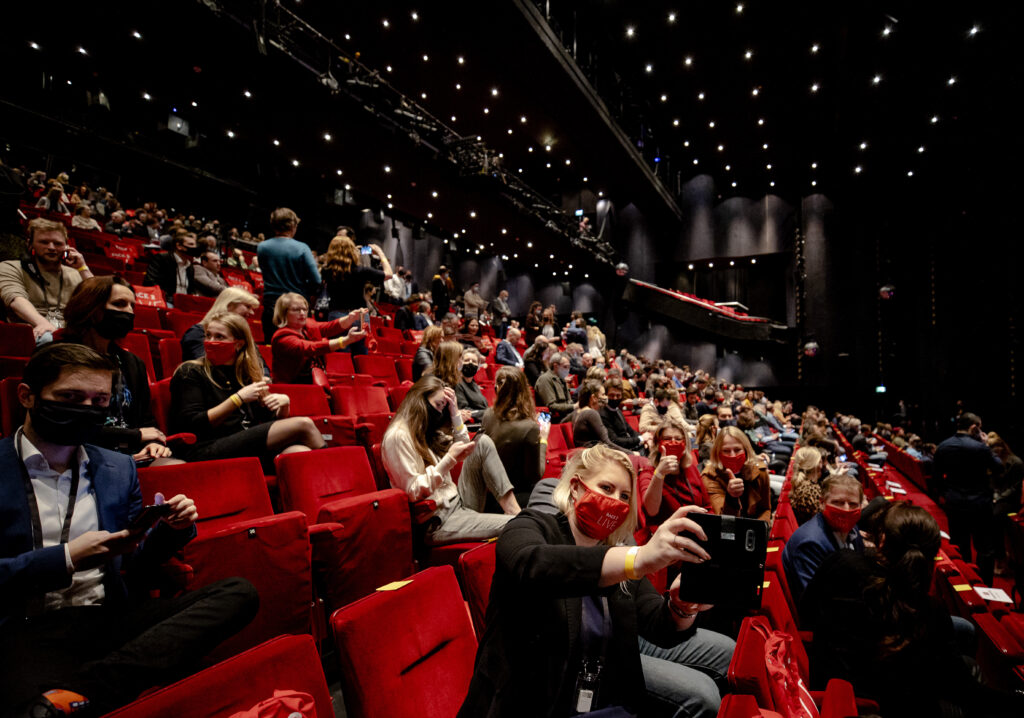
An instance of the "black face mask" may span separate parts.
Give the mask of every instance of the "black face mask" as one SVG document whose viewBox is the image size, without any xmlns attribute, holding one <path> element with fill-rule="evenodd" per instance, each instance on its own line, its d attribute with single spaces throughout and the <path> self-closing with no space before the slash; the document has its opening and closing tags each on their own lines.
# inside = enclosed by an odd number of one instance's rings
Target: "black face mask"
<svg viewBox="0 0 1024 718">
<path fill-rule="evenodd" d="M 729 426 L 736 426 L 736 419 L 720 419 L 719 422 L 720 427 Z"/>
<path fill-rule="evenodd" d="M 95 327 L 100 336 L 106 339 L 111 340 L 121 339 L 133 330 L 135 317 L 134 313 L 110 309 L 105 309 L 102 317 Z"/>
<path fill-rule="evenodd" d="M 34 407 L 29 410 L 32 428 L 42 440 L 52 444 L 66 446 L 75 446 L 91 442 L 97 435 L 108 415 L 108 408 L 89 405 L 72 404 L 51 400 L 45 400 L 37 398 Z"/>
<path fill-rule="evenodd" d="M 478 370 L 478 366 L 473 364 L 463 364 L 461 371 L 464 378 L 471 379 L 477 374 Z"/>
<path fill-rule="evenodd" d="M 621 398 L 616 399 L 612 399 L 608 398 L 607 401 L 607 405 L 610 409 L 617 410 L 622 402 Z"/>
<path fill-rule="evenodd" d="M 428 431 L 432 433 L 437 431 L 444 422 L 445 412 L 437 409 L 429 402 L 427 404 L 427 417 Z"/>
<path fill-rule="evenodd" d="M 663 415 L 667 414 L 669 407 L 663 405 L 659 405 L 656 407 L 659 414 Z"/>
</svg>

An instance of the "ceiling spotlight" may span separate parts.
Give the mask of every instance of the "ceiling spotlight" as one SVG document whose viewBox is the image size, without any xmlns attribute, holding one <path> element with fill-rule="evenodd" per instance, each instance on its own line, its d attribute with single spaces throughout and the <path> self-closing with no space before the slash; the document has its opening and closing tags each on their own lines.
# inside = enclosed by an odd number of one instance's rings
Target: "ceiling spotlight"
<svg viewBox="0 0 1024 718">
<path fill-rule="evenodd" d="M 492 96 L 498 96 L 499 92 L 498 88 L 497 87 L 493 87 L 490 92 Z"/>
<path fill-rule="evenodd" d="M 382 22 L 384 28 L 389 28 L 390 26 L 390 24 L 388 20 L 387 19 L 383 19 Z"/>
<path fill-rule="evenodd" d="M 688 67 L 693 65 L 693 60 L 692 56 L 688 56 L 684 58 L 684 65 Z"/>
<path fill-rule="evenodd" d="M 744 7 L 743 3 L 738 3 L 735 8 L 735 13 L 739 14 L 743 13 Z"/>
<path fill-rule="evenodd" d="M 464 57 L 460 56 L 457 59 L 457 61 L 459 65 L 463 65 L 465 62 L 465 61 Z"/>
<path fill-rule="evenodd" d="M 243 93 L 244 97 L 249 98 L 253 97 L 252 96 L 251 92 L 249 90 L 245 90 Z"/>
<path fill-rule="evenodd" d="M 350 191 L 351 190 L 351 186 L 350 184 L 346 184 L 345 183 L 344 188 L 346 191 Z"/>
<path fill-rule="evenodd" d="M 142 36 L 140 32 L 136 30 L 132 31 L 132 36 L 136 39 L 141 40 Z"/>
<path fill-rule="evenodd" d="M 763 143 L 762 147 L 764 151 L 768 149 L 768 143 Z"/>
<path fill-rule="evenodd" d="M 694 269 L 694 264 L 690 263 L 688 266 L 689 271 Z"/>
<path fill-rule="evenodd" d="M 863 167 L 859 165 L 854 168 L 854 172 L 859 175 L 862 171 Z"/>
<path fill-rule="evenodd" d="M 758 125 L 759 126 L 763 126 L 765 122 L 763 118 L 759 118 L 757 123 Z"/>
<path fill-rule="evenodd" d="M 735 266 L 735 261 L 730 259 L 729 266 Z"/>
<path fill-rule="evenodd" d="M 645 72 L 648 73 L 652 73 L 653 71 L 653 65 L 649 63 L 645 67 Z"/>
<path fill-rule="evenodd" d="M 485 114 L 489 114 L 489 108 L 485 107 L 483 109 L 483 113 Z"/>
<path fill-rule="evenodd" d="M 675 12 L 670 12 L 668 15 L 668 23 L 672 23 L 676 22 L 677 17 Z"/>
<path fill-rule="evenodd" d="M 383 168 L 384 172 L 386 173 L 390 173 L 391 171 L 391 167 L 387 165 L 386 164 Z"/>
<path fill-rule="evenodd" d="M 735 182 L 735 181 L 731 183 L 731 186 L 734 188 L 738 187 L 737 186 L 737 182 Z"/>
<path fill-rule="evenodd" d="M 627 26 L 626 29 L 625 33 L 627 38 L 631 38 L 634 37 L 635 33 L 635 28 L 632 26 Z"/>
<path fill-rule="evenodd" d="M 859 149 L 863 151 L 867 149 L 869 143 L 865 142 L 861 142 L 859 146 Z"/>
<path fill-rule="evenodd" d="M 811 46 L 810 51 L 813 55 L 818 53 L 820 49 L 820 45 L 816 43 Z"/>
<path fill-rule="evenodd" d="M 293 159 L 292 161 L 292 165 L 297 168 L 300 164 L 298 160 L 297 159 Z"/>
<path fill-rule="evenodd" d="M 535 149 L 531 146 L 532 147 L 528 147 L 528 152 L 532 153 L 534 150 Z"/>
<path fill-rule="evenodd" d="M 427 99 L 427 93 L 423 92 L 422 94 L 421 92 L 421 97 L 424 101 L 425 100 Z"/>
<path fill-rule="evenodd" d="M 751 260 L 751 264 L 756 264 L 756 258 L 752 258 Z"/>
<path fill-rule="evenodd" d="M 715 122 L 710 120 L 708 124 L 709 128 L 714 129 L 715 126 Z"/>
<path fill-rule="evenodd" d="M 812 180 L 811 182 L 811 186 L 813 187 L 817 185 L 817 181 L 816 180 Z"/>
<path fill-rule="evenodd" d="M 731 171 L 731 166 L 730 164 L 726 164 L 725 167 L 725 171 Z"/>
<path fill-rule="evenodd" d="M 881 83 L 882 77 L 881 75 L 876 74 L 872 79 L 872 84 L 877 85 Z"/>
<path fill-rule="evenodd" d="M 147 100 L 147 101 L 152 99 L 151 95 L 147 92 L 143 92 L 142 95 L 143 99 Z"/>
<path fill-rule="evenodd" d="M 947 80 L 947 85 L 952 86 L 958 81 L 954 75 Z"/>
<path fill-rule="evenodd" d="M 933 125 L 934 124 L 938 123 L 939 119 L 940 118 L 936 115 L 931 117 L 930 121 Z"/>
<path fill-rule="evenodd" d="M 545 146 L 545 150 L 549 152 L 551 151 L 552 147 L 550 144 L 546 144 Z"/>
<path fill-rule="evenodd" d="M 452 122 L 456 122 L 457 120 L 456 116 L 452 114 L 451 119 Z"/>
<path fill-rule="evenodd" d="M 275 147 L 281 146 L 280 145 L 280 141 L 276 139 L 275 138 L 272 142 Z"/>
<path fill-rule="evenodd" d="M 820 89 L 820 85 L 817 83 L 813 83 L 810 88 L 811 93 L 816 93 Z"/>
<path fill-rule="evenodd" d="M 917 151 L 919 152 L 917 153 L 924 153 L 925 151 L 925 147 L 923 146 L 919 146 Z"/>
<path fill-rule="evenodd" d="M 347 41 L 351 40 L 351 35 L 347 33 L 344 36 L 345 40 Z"/>
<path fill-rule="evenodd" d="M 566 165 L 570 165 L 571 164 L 571 160 L 570 159 L 566 159 L 565 162 Z"/>
<path fill-rule="evenodd" d="M 507 234 L 507 230 L 506 228 L 502 228 L 500 233 L 504 235 Z"/>
<path fill-rule="evenodd" d="M 685 140 L 683 144 L 684 147 L 688 147 L 690 146 L 690 142 L 689 140 Z"/>
<path fill-rule="evenodd" d="M 547 163 L 546 164 L 546 168 L 550 169 L 552 166 L 553 165 L 549 162 Z"/>
<path fill-rule="evenodd" d="M 977 25 L 975 25 L 969 30 L 968 35 L 972 37 L 976 35 L 980 30 L 980 27 Z"/>
<path fill-rule="evenodd" d="M 694 158 L 693 163 L 694 165 L 698 165 L 699 164 L 699 160 L 696 158 Z"/>
<path fill-rule="evenodd" d="M 776 186 L 775 185 L 775 181 L 773 180 L 774 181 L 770 181 L 769 185 L 772 187 Z"/>
<path fill-rule="evenodd" d="M 669 99 L 668 98 L 667 94 L 662 94 L 660 97 L 661 102 L 665 102 Z"/>
<path fill-rule="evenodd" d="M 586 176 L 585 175 L 582 179 L 583 182 L 588 182 L 588 177 Z"/>
<path fill-rule="evenodd" d="M 532 248 L 533 246 L 532 241 L 528 242 L 527 243 L 527 248 Z"/>
<path fill-rule="evenodd" d="M 744 59 L 748 60 L 752 59 L 753 54 L 753 50 L 747 50 L 744 55 Z"/>
<path fill-rule="evenodd" d="M 887 26 L 883 29 L 882 34 L 883 37 L 888 37 L 892 32 L 892 28 L 891 26 Z"/>
<path fill-rule="evenodd" d="M 435 198 L 439 197 L 438 196 L 438 192 L 437 191 L 433 191 L 432 193 L 432 197 Z"/>
<path fill-rule="evenodd" d="M 755 88 L 757 87 L 753 88 L 752 93 L 753 96 L 758 96 L 759 94 L 759 88 Z"/>
<path fill-rule="evenodd" d="M 724 146 L 723 144 L 719 144 L 716 149 L 720 152 L 724 151 Z"/>
<path fill-rule="evenodd" d="M 773 164 L 769 163 L 765 165 L 767 170 L 771 170 L 772 169 L 772 165 Z"/>
<path fill-rule="evenodd" d="M 818 165 L 818 163 L 816 162 L 812 162 L 811 164 L 811 168 L 813 169 L 817 169 Z"/>
<path fill-rule="evenodd" d="M 673 120 L 673 126 L 678 127 L 680 123 L 680 120 L 677 118 Z"/>
<path fill-rule="evenodd" d="M 907 172 L 907 176 L 910 177 L 912 177 L 914 174 L 915 173 L 911 170 Z"/>
<path fill-rule="evenodd" d="M 418 14 L 416 11 L 412 11 L 411 14 L 411 18 L 413 21 L 417 21 L 419 19 Z"/>
<path fill-rule="evenodd" d="M 328 133 L 324 133 L 323 136 L 324 141 L 328 142 L 332 141 L 332 136 Z"/>
<path fill-rule="evenodd" d="M 461 84 L 457 83 L 455 86 L 456 90 L 461 90 Z"/>
<path fill-rule="evenodd" d="M 521 116 L 520 118 L 520 122 L 524 124 L 527 122 L 527 117 L 525 116 Z"/>
<path fill-rule="evenodd" d="M 713 262 L 709 262 L 708 264 L 708 268 L 712 268 L 714 267 L 714 263 Z"/>
<path fill-rule="evenodd" d="M 343 170 L 337 168 L 336 173 L 339 177 L 340 176 L 343 174 Z"/>
<path fill-rule="evenodd" d="M 197 101 L 193 101 L 192 100 L 191 105 L 193 108 L 198 108 L 198 105 Z"/>
<path fill-rule="evenodd" d="M 391 65 L 387 65 L 386 67 L 386 71 L 390 73 L 391 72 L 393 71 L 393 67 Z"/>
<path fill-rule="evenodd" d="M 472 218 L 476 218 L 476 216 L 477 216 L 475 211 L 470 211 L 469 213 L 469 217 Z"/>
<path fill-rule="evenodd" d="M 235 137 L 235 133 L 231 130 L 228 130 L 226 133 L 228 138 L 233 138 Z"/>
<path fill-rule="evenodd" d="M 36 50 L 40 50 L 41 46 L 37 43 L 33 41 L 29 41 L 29 45 L 32 49 Z"/>
<path fill-rule="evenodd" d="M 705 94 L 703 91 L 698 94 L 698 100 L 703 101 L 705 98 Z"/>
<path fill-rule="evenodd" d="M 513 134 L 513 130 L 511 128 L 507 129 L 507 135 L 511 135 Z"/>
<path fill-rule="evenodd" d="M 77 52 L 80 54 L 84 55 L 88 55 L 88 53 L 84 47 L 80 46 L 77 47 Z"/>
</svg>

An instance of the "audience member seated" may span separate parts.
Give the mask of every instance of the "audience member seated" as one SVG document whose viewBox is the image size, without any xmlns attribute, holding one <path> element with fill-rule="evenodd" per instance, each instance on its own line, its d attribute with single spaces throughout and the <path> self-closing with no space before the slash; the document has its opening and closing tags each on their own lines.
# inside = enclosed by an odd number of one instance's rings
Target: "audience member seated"
<svg viewBox="0 0 1024 718">
<path fill-rule="evenodd" d="M 412 377 L 414 381 L 418 381 L 422 375 L 433 367 L 435 354 L 438 350 L 443 338 L 443 331 L 440 326 L 432 325 L 425 329 L 419 346 L 413 358 Z"/>
<path fill-rule="evenodd" d="M 516 367 L 522 369 L 524 365 L 524 361 L 516 349 L 516 346 L 520 340 L 521 336 L 520 330 L 513 327 L 506 330 L 505 338 L 500 341 L 496 347 L 495 362 L 500 365 Z"/>
<path fill-rule="evenodd" d="M 494 346 L 489 338 L 480 334 L 480 323 L 477 317 L 472 317 L 466 320 L 465 331 L 461 334 L 457 336 L 457 340 L 464 346 L 474 348 L 484 355 L 488 354 Z"/>
<path fill-rule="evenodd" d="M 761 448 L 778 457 L 783 465 L 781 469 L 783 472 L 793 451 L 793 444 L 782 440 L 779 434 L 775 433 L 765 420 L 756 413 L 752 408 L 745 407 L 737 414 L 736 425 L 746 433 L 753 446 Z"/>
<path fill-rule="evenodd" d="M 539 379 L 549 368 L 549 362 L 555 352 L 554 347 L 548 344 L 548 340 L 539 334 L 533 341 L 532 345 L 523 353 L 523 369 L 530 385 L 535 387 Z"/>
<path fill-rule="evenodd" d="M 487 435 L 480 435 L 475 442 L 470 440 L 456 402 L 455 392 L 436 376 L 426 375 L 416 382 L 407 394 L 385 434 L 381 449 L 383 462 L 392 486 L 404 491 L 412 502 L 427 500 L 435 503 L 433 514 L 426 523 L 424 540 L 429 546 L 493 538 L 520 509 L 507 474 L 493 442 Z M 483 513 L 488 492 L 497 500 L 505 514 Z M 461 460 L 463 464 L 458 485 L 453 482 L 450 471 Z"/>
<path fill-rule="evenodd" d="M 324 447 L 323 437 L 309 417 L 288 417 L 290 401 L 286 394 L 270 393 L 262 371 L 262 365 L 247 322 L 237 314 L 223 313 L 204 320 L 205 357 L 185 362 L 177 370 L 171 380 L 172 401 L 170 419 L 172 432 L 190 432 L 197 436 L 197 443 L 180 449 L 180 458 L 191 461 L 248 456 L 259 457 L 266 467 L 271 467 L 275 455 Z"/>
<path fill-rule="evenodd" d="M 215 301 L 204 317 L 204 321 L 217 314 L 228 312 L 236 314 L 246 319 L 254 316 L 256 310 L 259 306 L 259 299 L 245 290 L 237 287 L 228 287 L 220 293 Z M 203 329 L 203 322 L 200 322 L 187 329 L 181 339 L 182 356 L 183 360 L 199 359 L 204 356 L 205 333 Z M 265 372 L 269 378 L 269 371 Z"/>
<path fill-rule="evenodd" d="M 468 348 L 463 350 L 461 358 L 460 379 L 455 387 L 458 405 L 465 421 L 478 425 L 488 407 L 488 403 L 475 379 L 477 373 L 482 363 L 481 355 L 476 349 Z"/>
<path fill-rule="evenodd" d="M 698 453 L 698 462 L 701 470 L 710 458 L 710 452 L 719 429 L 717 416 L 713 414 L 707 414 L 700 417 L 697 423 L 696 436 L 695 441 Z"/>
<path fill-rule="evenodd" d="M 573 440 L 575 445 L 579 447 L 591 446 L 599 443 L 615 446 L 611 440 L 608 432 L 601 419 L 600 410 L 604 407 L 607 400 L 604 387 L 600 382 L 592 380 L 585 380 L 577 393 L 578 407 L 570 416 L 573 428 Z"/>
<path fill-rule="evenodd" d="M 556 352 L 551 356 L 550 368 L 537 379 L 535 387 L 537 405 L 548 407 L 554 424 L 563 420 L 575 409 L 568 386 L 565 381 L 569 373 L 569 360 L 566 355 Z M 595 416 L 598 426 L 601 418 Z M 603 394 L 603 386 L 601 392 Z"/>
<path fill-rule="evenodd" d="M 325 369 L 324 355 L 334 351 L 339 351 L 365 338 L 366 332 L 361 328 L 362 317 L 367 313 L 367 309 L 356 309 L 346 316 L 326 322 L 320 322 L 308 317 L 308 301 L 297 293 L 286 293 L 277 299 L 273 321 L 278 328 L 272 340 L 273 374 L 275 382 L 289 384 L 316 384 L 328 391 L 329 387 Z"/>
<path fill-rule="evenodd" d="M 666 385 L 656 389 L 650 401 L 643 404 L 641 411 L 638 426 L 640 433 L 653 434 L 665 419 L 671 419 L 674 423 L 686 425 L 686 421 L 678 401 L 678 392 L 673 388 Z"/>
<path fill-rule="evenodd" d="M 44 196 L 40 197 L 35 206 L 37 208 L 46 210 L 50 212 L 66 215 L 72 214 L 63 200 L 64 195 L 62 186 L 58 183 L 54 183 L 49 189 Z"/>
<path fill-rule="evenodd" d="M 71 224 L 72 228 L 90 231 L 101 231 L 100 225 L 91 215 L 91 207 L 85 202 L 81 202 L 76 205 L 74 214 Z"/>
<path fill-rule="evenodd" d="M 824 461 L 821 451 L 814 447 L 802 447 L 793 454 L 793 472 L 791 482 L 790 503 L 798 523 L 802 525 L 819 512 L 822 494 L 822 481 L 824 469 Z"/>
<path fill-rule="evenodd" d="M 516 497 L 521 506 L 526 503 L 534 486 L 545 474 L 550 421 L 538 421 L 536 407 L 524 374 L 514 367 L 501 367 L 495 378 L 495 404 L 485 411 L 481 420 L 483 432 L 493 441 L 508 475 L 513 484 Z"/>
<path fill-rule="evenodd" d="M 621 409 L 623 402 L 622 380 L 610 380 L 604 383 L 606 402 L 599 410 L 600 419 L 604 425 L 611 443 L 630 451 L 640 451 L 651 438 L 651 434 L 639 434 L 627 423 Z"/>
<path fill-rule="evenodd" d="M 376 244 L 367 245 L 381 263 L 382 270 L 361 265 L 359 250 L 350 236 L 336 236 L 330 242 L 326 255 L 323 276 L 329 300 L 329 319 L 337 319 L 350 314 L 354 310 L 367 307 L 365 296 L 365 286 L 368 282 L 374 287 L 381 287 L 384 281 L 390 278 L 392 274 L 390 265 L 382 249 Z M 354 355 L 367 354 L 366 342 L 361 341 L 352 344 L 347 350 Z M 352 235 L 352 229 L 340 228 Z"/>
<path fill-rule="evenodd" d="M 837 551 L 826 558 L 808 586 L 801 604 L 801 626 L 815 634 L 810 647 L 810 688 L 821 690 L 832 677 L 849 680 L 858 696 L 878 701 L 882 716 L 980 716 L 1003 718 L 1024 716 L 1024 698 L 987 687 L 976 678 L 974 664 L 958 650 L 950 614 L 938 600 L 929 595 L 940 539 L 939 525 L 926 510 L 906 502 L 892 502 L 882 508 L 877 552 Z"/>
<path fill-rule="evenodd" d="M 717 434 L 702 475 L 714 512 L 718 514 L 760 519 L 766 522 L 770 520 L 771 510 L 770 502 L 771 496 L 767 467 L 760 457 L 755 455 L 746 434 L 736 427 L 722 427 Z"/>
<path fill-rule="evenodd" d="M 196 506 L 185 494 L 166 498 L 170 513 L 156 525 L 133 532 L 128 528 L 143 508 L 133 459 L 90 444 L 105 418 L 115 368 L 108 359 L 81 345 L 62 343 L 41 348 L 26 365 L 17 397 L 29 415 L 15 435 L 0 442 L 0 601 L 0 693 L 5 714 L 47 716 L 104 714 L 133 700 L 146 689 L 175 680 L 199 668 L 203 657 L 253 619 L 259 602 L 255 589 L 244 579 L 226 579 L 170 599 L 150 599 L 147 584 L 158 567 L 195 536 Z"/>
<path fill-rule="evenodd" d="M 134 327 L 135 294 L 130 285 L 118 276 L 90 277 L 77 286 L 65 310 L 68 326 L 57 334 L 58 340 L 87 346 L 110 360 L 115 367 L 108 408 L 109 413 L 94 443 L 105 448 L 132 455 L 138 463 L 154 464 L 181 463 L 170 458 L 172 451 L 165 445 L 166 437 L 157 427 L 151 409 L 149 383 L 145 364 L 138 356 L 121 348 L 118 344 Z"/>
<path fill-rule="evenodd" d="M 704 537 L 702 530 L 685 516 L 697 507 L 681 508 L 644 547 L 621 546 L 630 538 L 636 523 L 636 479 L 628 454 L 601 445 L 579 452 L 566 467 L 552 497 L 560 512 L 554 515 L 530 508 L 510 522 L 497 541 L 496 565 L 488 614 L 489 626 L 479 646 L 473 679 L 459 717 L 470 718 L 486 715 L 567 715 L 616 706 L 633 714 L 648 714 L 644 674 L 641 666 L 638 635 L 659 646 L 670 647 L 691 636 L 695 617 L 710 606 L 685 603 L 678 599 L 679 581 L 674 582 L 666 601 L 643 576 L 680 561 L 698 562 L 708 556 L 688 534 Z M 577 682 L 582 670 L 593 661 L 601 663 L 591 702 L 581 697 Z M 579 635 L 579 623 L 596 627 Z"/>
<path fill-rule="evenodd" d="M 81 254 L 67 244 L 67 232 L 63 223 L 36 217 L 28 223 L 27 258 L 0 262 L 0 295 L 9 321 L 19 321 L 31 325 L 38 345 L 52 341 L 52 334 L 64 325 L 64 310 L 75 288 L 85 279 L 93 276 Z"/>
<path fill-rule="evenodd" d="M 418 310 L 415 315 L 414 320 L 414 329 L 417 331 L 423 331 L 434 324 L 431 314 L 431 305 L 426 301 L 421 301 L 418 306 Z"/>
<path fill-rule="evenodd" d="M 200 256 L 200 262 L 193 267 L 194 279 L 194 288 L 199 296 L 212 297 L 217 297 L 228 285 L 226 281 L 221 274 L 221 267 L 222 261 L 219 252 L 214 249 L 205 249 Z"/>
<path fill-rule="evenodd" d="M 296 213 L 287 207 L 274 209 L 269 220 L 273 236 L 258 244 L 254 267 L 260 270 L 264 279 L 263 313 L 262 320 L 265 341 L 270 342 L 277 329 L 273 319 L 277 299 L 290 291 L 305 296 L 312 296 L 321 285 L 319 272 L 309 246 L 295 238 L 300 220 Z"/>
<path fill-rule="evenodd" d="M 688 446 L 685 425 L 666 417 L 656 430 L 653 437 L 653 449 L 646 461 L 641 462 L 638 480 L 640 503 L 649 526 L 657 526 L 663 523 L 682 506 L 695 505 L 711 510 L 711 502 L 697 467 L 697 462 Z"/>
<path fill-rule="evenodd" d="M 194 259 L 200 252 L 195 234 L 183 229 L 176 231 L 173 242 L 173 251 L 151 255 L 143 283 L 146 286 L 159 286 L 162 290 L 166 301 L 171 304 L 174 294 L 195 294 L 194 279 L 195 268 Z"/>
<path fill-rule="evenodd" d="M 463 348 L 458 342 L 445 340 L 440 343 L 434 354 L 432 367 L 425 373 L 434 375 L 441 379 L 448 387 L 454 390 L 462 380 L 461 369 L 462 364 Z M 468 411 L 461 411 L 464 422 L 467 418 Z"/>
<path fill-rule="evenodd" d="M 786 543 L 782 556 L 782 561 L 793 598 L 798 600 L 824 559 L 832 552 L 844 549 L 863 551 L 864 543 L 857 526 L 863 502 L 863 488 L 858 480 L 846 474 L 836 474 L 825 479 L 822 486 L 822 494 L 819 512 L 796 530 Z"/>
</svg>

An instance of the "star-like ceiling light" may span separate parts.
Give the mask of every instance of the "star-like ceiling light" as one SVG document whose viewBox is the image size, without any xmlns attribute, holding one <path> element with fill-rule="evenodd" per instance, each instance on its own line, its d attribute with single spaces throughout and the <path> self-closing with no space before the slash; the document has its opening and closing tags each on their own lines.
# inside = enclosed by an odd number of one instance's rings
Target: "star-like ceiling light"
<svg viewBox="0 0 1024 718">
<path fill-rule="evenodd" d="M 627 38 L 633 38 L 635 35 L 635 28 L 632 26 L 627 26 L 625 32 Z"/>
</svg>

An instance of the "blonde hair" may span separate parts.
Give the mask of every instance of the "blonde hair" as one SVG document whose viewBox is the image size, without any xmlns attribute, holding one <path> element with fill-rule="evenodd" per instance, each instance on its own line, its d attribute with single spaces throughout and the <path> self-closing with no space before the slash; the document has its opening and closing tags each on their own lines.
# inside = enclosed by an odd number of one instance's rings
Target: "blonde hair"
<svg viewBox="0 0 1024 718">
<path fill-rule="evenodd" d="M 802 480 L 806 479 L 808 473 L 821 464 L 822 458 L 822 454 L 817 448 L 811 447 L 802 447 L 793 454 L 793 462 L 794 468 L 793 481 Z M 819 483 L 823 477 L 819 475 Z"/>
<path fill-rule="evenodd" d="M 202 325 L 205 334 L 210 324 L 219 323 L 226 327 L 235 340 L 244 340 L 245 348 L 243 352 L 237 355 L 234 366 L 236 379 L 242 385 L 258 382 L 264 379 L 262 361 L 254 341 L 247 321 L 240 316 L 231 312 L 224 312 L 204 318 Z M 205 355 L 200 358 L 183 362 L 176 371 L 180 371 L 187 365 L 194 365 L 200 367 L 214 386 L 220 386 L 213 375 L 210 363 Z"/>
<path fill-rule="evenodd" d="M 585 481 L 602 469 L 610 465 L 615 465 L 627 472 L 630 479 L 629 510 L 626 519 L 620 527 L 609 535 L 602 543 L 613 546 L 622 544 L 634 533 L 637 521 L 637 497 L 636 474 L 632 463 L 627 454 L 604 444 L 598 444 L 574 454 L 564 468 L 558 484 L 553 491 L 552 500 L 561 512 L 569 517 L 574 510 L 571 498 L 571 481 L 575 476 Z"/>
<path fill-rule="evenodd" d="M 218 314 L 229 312 L 231 304 L 244 304 L 254 309 L 259 306 L 259 299 L 247 291 L 243 289 L 235 287 L 227 287 L 220 292 L 215 301 L 202 320 L 203 324 L 212 317 Z"/>
<path fill-rule="evenodd" d="M 748 462 L 755 459 L 755 453 L 747 435 L 740 429 L 734 426 L 727 426 L 720 428 L 710 451 L 709 458 L 705 469 L 705 473 L 723 471 L 724 467 L 720 460 L 721 447 L 726 437 L 730 437 L 738 441 L 743 447 L 746 454 L 746 458 Z"/>
<path fill-rule="evenodd" d="M 273 316 L 273 324 L 278 327 L 284 327 L 287 323 L 287 315 L 293 303 L 298 301 L 305 305 L 308 310 L 309 305 L 307 299 L 300 294 L 293 292 L 289 292 L 280 296 L 275 304 Z"/>
</svg>

